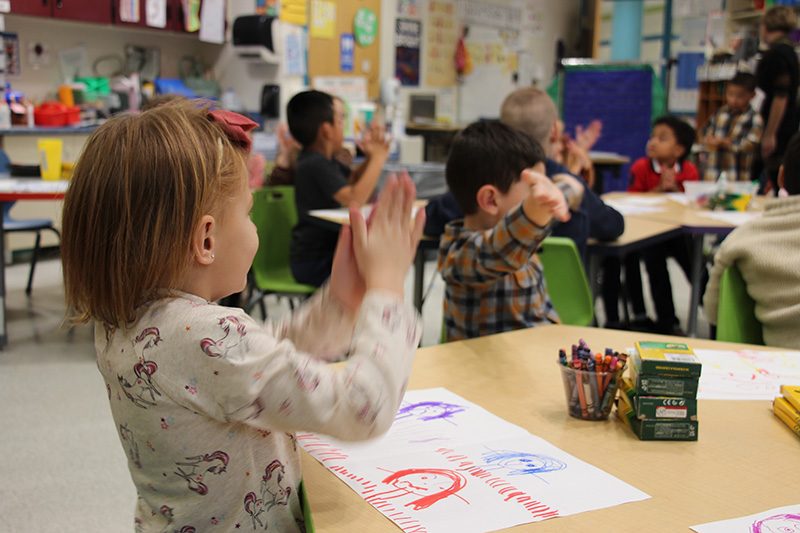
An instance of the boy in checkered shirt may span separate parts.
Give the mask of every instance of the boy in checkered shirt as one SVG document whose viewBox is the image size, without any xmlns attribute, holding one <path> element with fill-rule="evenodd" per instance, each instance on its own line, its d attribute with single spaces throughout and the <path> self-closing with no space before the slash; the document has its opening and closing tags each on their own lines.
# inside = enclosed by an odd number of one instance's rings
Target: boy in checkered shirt
<svg viewBox="0 0 800 533">
<path fill-rule="evenodd" d="M 545 154 L 540 144 L 525 134 L 499 122 L 478 122 L 467 127 L 454 138 L 446 166 L 446 180 L 449 188 L 464 213 L 464 218 L 448 223 L 440 240 L 438 268 L 446 284 L 444 308 L 445 333 L 448 341 L 470 338 L 543 324 L 559 323 L 559 318 L 548 295 L 541 264 L 534 253 L 556 223 L 570 219 L 569 204 L 583 193 L 583 187 L 576 179 L 554 183 L 545 174 Z"/>
<path fill-rule="evenodd" d="M 763 127 L 763 122 L 758 112 L 751 107 L 751 101 L 755 94 L 756 78 L 752 74 L 739 72 L 727 83 L 725 93 L 726 105 L 717 110 L 703 129 L 703 144 L 706 155 L 706 168 L 704 176 L 705 180 L 715 181 L 724 170 L 727 174 L 727 178 L 732 181 L 750 181 L 758 176 L 751 177 L 751 168 L 755 151 L 760 143 Z"/>
</svg>

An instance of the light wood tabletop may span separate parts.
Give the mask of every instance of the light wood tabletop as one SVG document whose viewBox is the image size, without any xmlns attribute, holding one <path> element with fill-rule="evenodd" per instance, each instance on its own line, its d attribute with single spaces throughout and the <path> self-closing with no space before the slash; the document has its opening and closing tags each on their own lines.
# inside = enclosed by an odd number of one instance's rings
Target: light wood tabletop
<svg viewBox="0 0 800 533">
<path fill-rule="evenodd" d="M 771 411 L 770 401 L 698 401 L 699 438 L 698 442 L 641 441 L 613 414 L 608 421 L 590 422 L 568 416 L 556 353 L 583 338 L 596 351 L 608 347 L 620 350 L 632 347 L 636 340 L 681 340 L 696 348 L 732 349 L 743 346 L 698 339 L 686 339 L 638 333 L 568 326 L 546 326 L 419 349 L 408 389 L 443 387 L 643 491 L 653 497 L 647 500 L 518 526 L 506 531 L 557 532 L 664 532 L 689 531 L 689 526 L 736 517 L 798 503 L 796 477 L 800 467 L 800 441 Z M 318 533 L 341 532 L 389 532 L 401 530 L 303 451 L 304 479 L 316 528 Z"/>
</svg>

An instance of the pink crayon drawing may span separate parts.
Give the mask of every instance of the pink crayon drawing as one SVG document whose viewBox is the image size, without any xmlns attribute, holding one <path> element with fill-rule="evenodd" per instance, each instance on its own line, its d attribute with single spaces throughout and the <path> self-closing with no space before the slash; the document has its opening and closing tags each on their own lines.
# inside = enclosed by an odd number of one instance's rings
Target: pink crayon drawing
<svg viewBox="0 0 800 533">
<path fill-rule="evenodd" d="M 779 514 L 764 519 L 757 522 L 753 523 L 750 529 L 751 533 L 800 533 L 800 515 L 794 514 Z"/>
</svg>

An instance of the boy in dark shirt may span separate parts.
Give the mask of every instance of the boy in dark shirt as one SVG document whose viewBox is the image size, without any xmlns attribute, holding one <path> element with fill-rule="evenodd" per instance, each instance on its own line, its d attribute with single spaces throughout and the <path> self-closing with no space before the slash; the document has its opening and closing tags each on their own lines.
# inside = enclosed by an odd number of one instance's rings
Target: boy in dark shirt
<svg viewBox="0 0 800 533">
<path fill-rule="evenodd" d="M 343 102 L 325 93 L 311 90 L 299 93 L 292 98 L 287 106 L 287 117 L 291 134 L 304 148 L 298 155 L 295 173 L 295 199 L 298 215 L 298 224 L 293 228 L 290 255 L 290 264 L 293 276 L 300 283 L 319 286 L 330 276 L 334 252 L 339 233 L 321 226 L 310 217 L 309 211 L 317 209 L 332 209 L 355 202 L 365 204 L 372 194 L 389 153 L 389 143 L 383 127 L 376 122 L 370 123 L 368 131 L 358 145 L 365 155 L 364 161 L 352 170 L 333 158 L 333 154 L 342 148 L 346 116 Z"/>
</svg>

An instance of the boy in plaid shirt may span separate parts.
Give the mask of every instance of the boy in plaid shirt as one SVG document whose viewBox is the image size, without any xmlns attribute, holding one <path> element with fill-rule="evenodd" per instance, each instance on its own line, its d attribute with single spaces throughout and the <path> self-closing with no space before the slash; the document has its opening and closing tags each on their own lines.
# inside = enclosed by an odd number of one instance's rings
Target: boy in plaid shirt
<svg viewBox="0 0 800 533">
<path fill-rule="evenodd" d="M 703 130 L 703 143 L 707 158 L 704 179 L 708 181 L 716 181 L 722 171 L 726 171 L 729 181 L 750 181 L 752 161 L 760 142 L 764 123 L 758 112 L 751 107 L 750 103 L 755 94 L 756 78 L 752 74 L 739 72 L 727 84 L 725 93 L 726 105 L 716 111 Z"/>
<path fill-rule="evenodd" d="M 444 307 L 445 334 L 448 341 L 470 338 L 548 323 L 559 323 L 559 318 L 548 295 L 541 264 L 534 254 L 557 220 L 564 221 L 570 219 L 569 204 L 584 191 L 577 179 L 554 183 L 545 174 L 545 154 L 540 144 L 527 135 L 499 122 L 478 122 L 467 127 L 454 138 L 446 166 L 446 181 L 465 217 L 448 223 L 440 241 L 438 267 L 446 283 Z"/>
</svg>

